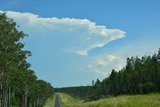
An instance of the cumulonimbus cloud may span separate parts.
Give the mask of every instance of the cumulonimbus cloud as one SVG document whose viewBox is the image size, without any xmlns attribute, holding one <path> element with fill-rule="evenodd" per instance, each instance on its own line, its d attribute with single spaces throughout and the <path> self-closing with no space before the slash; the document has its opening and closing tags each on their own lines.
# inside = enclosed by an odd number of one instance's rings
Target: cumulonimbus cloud
<svg viewBox="0 0 160 107">
<path fill-rule="evenodd" d="M 31 36 L 40 36 L 38 37 L 44 36 L 46 37 L 51 36 L 53 37 L 53 41 L 59 41 L 54 43 L 54 45 L 58 45 L 57 46 L 60 50 L 64 50 L 67 52 L 72 52 L 76 53 L 80 55 L 87 55 L 87 52 L 92 49 L 98 47 L 102 47 L 106 44 L 111 41 L 125 37 L 125 32 L 121 30 L 117 29 L 109 29 L 102 25 L 96 25 L 96 23 L 91 21 L 87 19 L 64 18 L 58 18 L 54 17 L 50 18 L 43 18 L 37 15 L 30 13 L 23 13 L 11 11 L 7 11 L 7 16 L 14 19 L 23 31 Z"/>
</svg>

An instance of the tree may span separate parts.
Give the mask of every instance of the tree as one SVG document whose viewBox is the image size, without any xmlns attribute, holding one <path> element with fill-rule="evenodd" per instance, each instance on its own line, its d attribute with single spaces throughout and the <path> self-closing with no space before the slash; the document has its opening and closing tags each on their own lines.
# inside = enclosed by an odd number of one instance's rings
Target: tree
<svg viewBox="0 0 160 107">
<path fill-rule="evenodd" d="M 26 36 L 22 31 L 18 31 L 16 28 L 16 23 L 11 19 L 7 18 L 5 13 L 1 13 L 3 14 L 0 14 L 0 49 L 0 70 L 1 88 L 1 93 L 2 91 L 1 98 L 2 106 L 9 106 L 10 104 L 10 98 L 11 92 L 7 92 L 10 91 L 12 84 L 12 79 L 11 75 L 15 73 L 19 70 L 17 66 L 21 64 L 22 61 L 26 59 L 30 52 L 26 51 L 24 51 L 21 49 L 25 46 L 24 45 L 18 41 Z"/>
<path fill-rule="evenodd" d="M 58 91 L 65 92 L 77 97 L 77 96 L 82 98 L 86 100 L 86 101 L 91 100 L 95 100 L 102 97 L 112 95 L 129 94 L 145 94 L 155 92 L 160 92 L 160 50 L 159 48 L 158 54 L 148 55 L 149 56 L 144 56 L 141 58 L 135 57 L 127 58 L 126 66 L 118 72 L 113 69 L 110 75 L 101 81 L 100 82 L 98 78 L 96 82 L 95 81 L 95 85 L 91 86 L 76 87 L 69 87 L 57 89 L 55 90 Z"/>
<path fill-rule="evenodd" d="M 5 13 L 0 13 L 0 107 L 9 107 L 13 105 L 17 107 L 30 107 L 35 106 L 37 104 L 33 103 L 38 99 L 36 99 L 37 94 L 37 90 L 35 86 L 39 83 L 35 74 L 30 68 L 31 65 L 25 60 L 31 55 L 30 51 L 23 50 L 24 46 L 24 45 L 20 40 L 27 36 L 26 34 L 21 31 L 18 30 L 16 24 L 13 20 L 13 19 L 8 18 Z M 53 93 L 53 87 L 45 81 L 41 80 L 43 84 L 42 83 L 43 87 L 39 87 L 41 91 L 42 90 L 45 89 L 45 98 L 41 101 L 45 102 L 48 97 L 50 97 Z M 42 107 L 45 103 L 41 104 Z M 33 101 L 30 99 L 34 98 Z M 37 105 L 39 107 L 38 105 L 40 102 Z"/>
</svg>

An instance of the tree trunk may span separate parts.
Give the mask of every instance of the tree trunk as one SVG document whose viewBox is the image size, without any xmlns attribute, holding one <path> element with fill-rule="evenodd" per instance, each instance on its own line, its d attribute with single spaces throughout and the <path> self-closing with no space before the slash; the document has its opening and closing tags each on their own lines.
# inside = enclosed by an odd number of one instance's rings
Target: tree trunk
<svg viewBox="0 0 160 107">
<path fill-rule="evenodd" d="M 8 92 L 8 107 L 11 107 L 11 87 L 9 85 Z"/>
<path fill-rule="evenodd" d="M 27 107 L 27 95 L 25 95 L 24 100 L 24 107 Z"/>
</svg>

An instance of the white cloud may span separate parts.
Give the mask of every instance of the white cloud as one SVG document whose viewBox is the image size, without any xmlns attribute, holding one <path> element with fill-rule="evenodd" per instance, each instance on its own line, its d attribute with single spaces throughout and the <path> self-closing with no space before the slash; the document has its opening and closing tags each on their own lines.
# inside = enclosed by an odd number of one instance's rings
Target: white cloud
<svg viewBox="0 0 160 107">
<path fill-rule="evenodd" d="M 59 50 L 62 50 L 68 52 L 72 52 L 76 53 L 80 55 L 87 55 L 87 52 L 92 49 L 98 47 L 102 47 L 106 44 L 111 41 L 125 37 L 125 32 L 121 30 L 117 29 L 109 29 L 102 25 L 96 25 L 96 23 L 91 21 L 87 19 L 64 18 L 58 18 L 54 17 L 50 18 L 43 18 L 37 15 L 30 13 L 23 13 L 11 11 L 7 11 L 7 16 L 14 19 L 23 31 L 31 36 L 46 37 L 48 37 L 52 36 L 53 41 Z"/>
<path fill-rule="evenodd" d="M 105 77 L 106 76 L 110 73 L 112 69 L 114 69 L 118 71 L 119 70 L 123 68 L 125 64 L 125 59 L 122 58 L 114 55 L 109 54 L 111 55 L 109 55 L 98 58 L 95 60 L 94 61 L 92 64 L 87 67 L 87 70 L 93 72 L 94 72 L 101 75 Z"/>
<path fill-rule="evenodd" d="M 20 27 L 23 31 L 29 35 L 29 38 L 27 38 L 27 42 L 26 44 L 32 52 L 34 58 L 31 60 L 35 60 L 36 63 L 31 64 L 38 69 L 37 72 L 40 68 L 46 70 L 48 67 L 50 71 L 52 68 L 53 70 L 61 72 L 66 71 L 84 71 L 87 65 L 87 71 L 92 71 L 91 73 L 99 74 L 105 76 L 113 69 L 117 70 L 122 68 L 123 64 L 123 59 L 117 56 L 113 55 L 102 56 L 90 57 L 88 55 L 88 51 L 89 51 L 94 48 L 98 47 L 102 47 L 108 43 L 114 40 L 116 40 L 125 37 L 125 32 L 121 30 L 117 29 L 109 29 L 105 26 L 101 25 L 97 25 L 96 23 L 91 21 L 87 19 L 63 18 L 58 18 L 54 17 L 50 18 L 43 18 L 37 15 L 30 13 L 24 13 L 9 11 L 7 11 L 7 16 L 14 19 L 14 20 Z M 52 63 L 51 65 L 48 64 L 48 66 L 43 67 L 41 66 L 46 64 L 45 63 Z M 52 64 L 54 65 L 53 67 Z"/>
</svg>

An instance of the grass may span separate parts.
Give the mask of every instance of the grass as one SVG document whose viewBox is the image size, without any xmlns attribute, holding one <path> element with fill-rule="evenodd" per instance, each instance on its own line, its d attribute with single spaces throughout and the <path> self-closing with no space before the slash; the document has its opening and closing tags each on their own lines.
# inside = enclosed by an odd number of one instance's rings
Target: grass
<svg viewBox="0 0 160 107">
<path fill-rule="evenodd" d="M 60 96 L 61 104 L 62 102 L 62 107 L 81 107 L 81 105 L 83 102 L 83 100 L 73 98 L 73 97 L 67 94 L 61 93 L 56 93 Z"/>
<path fill-rule="evenodd" d="M 44 107 L 54 107 L 55 101 L 55 97 L 47 99 L 47 101 Z"/>
<path fill-rule="evenodd" d="M 155 94 L 141 95 L 125 95 L 114 97 L 107 98 L 98 100 L 96 101 L 86 102 L 82 101 L 84 100 L 76 99 L 66 94 L 62 93 L 58 93 L 60 96 L 62 104 L 62 107 L 160 107 L 160 93 Z"/>
</svg>

